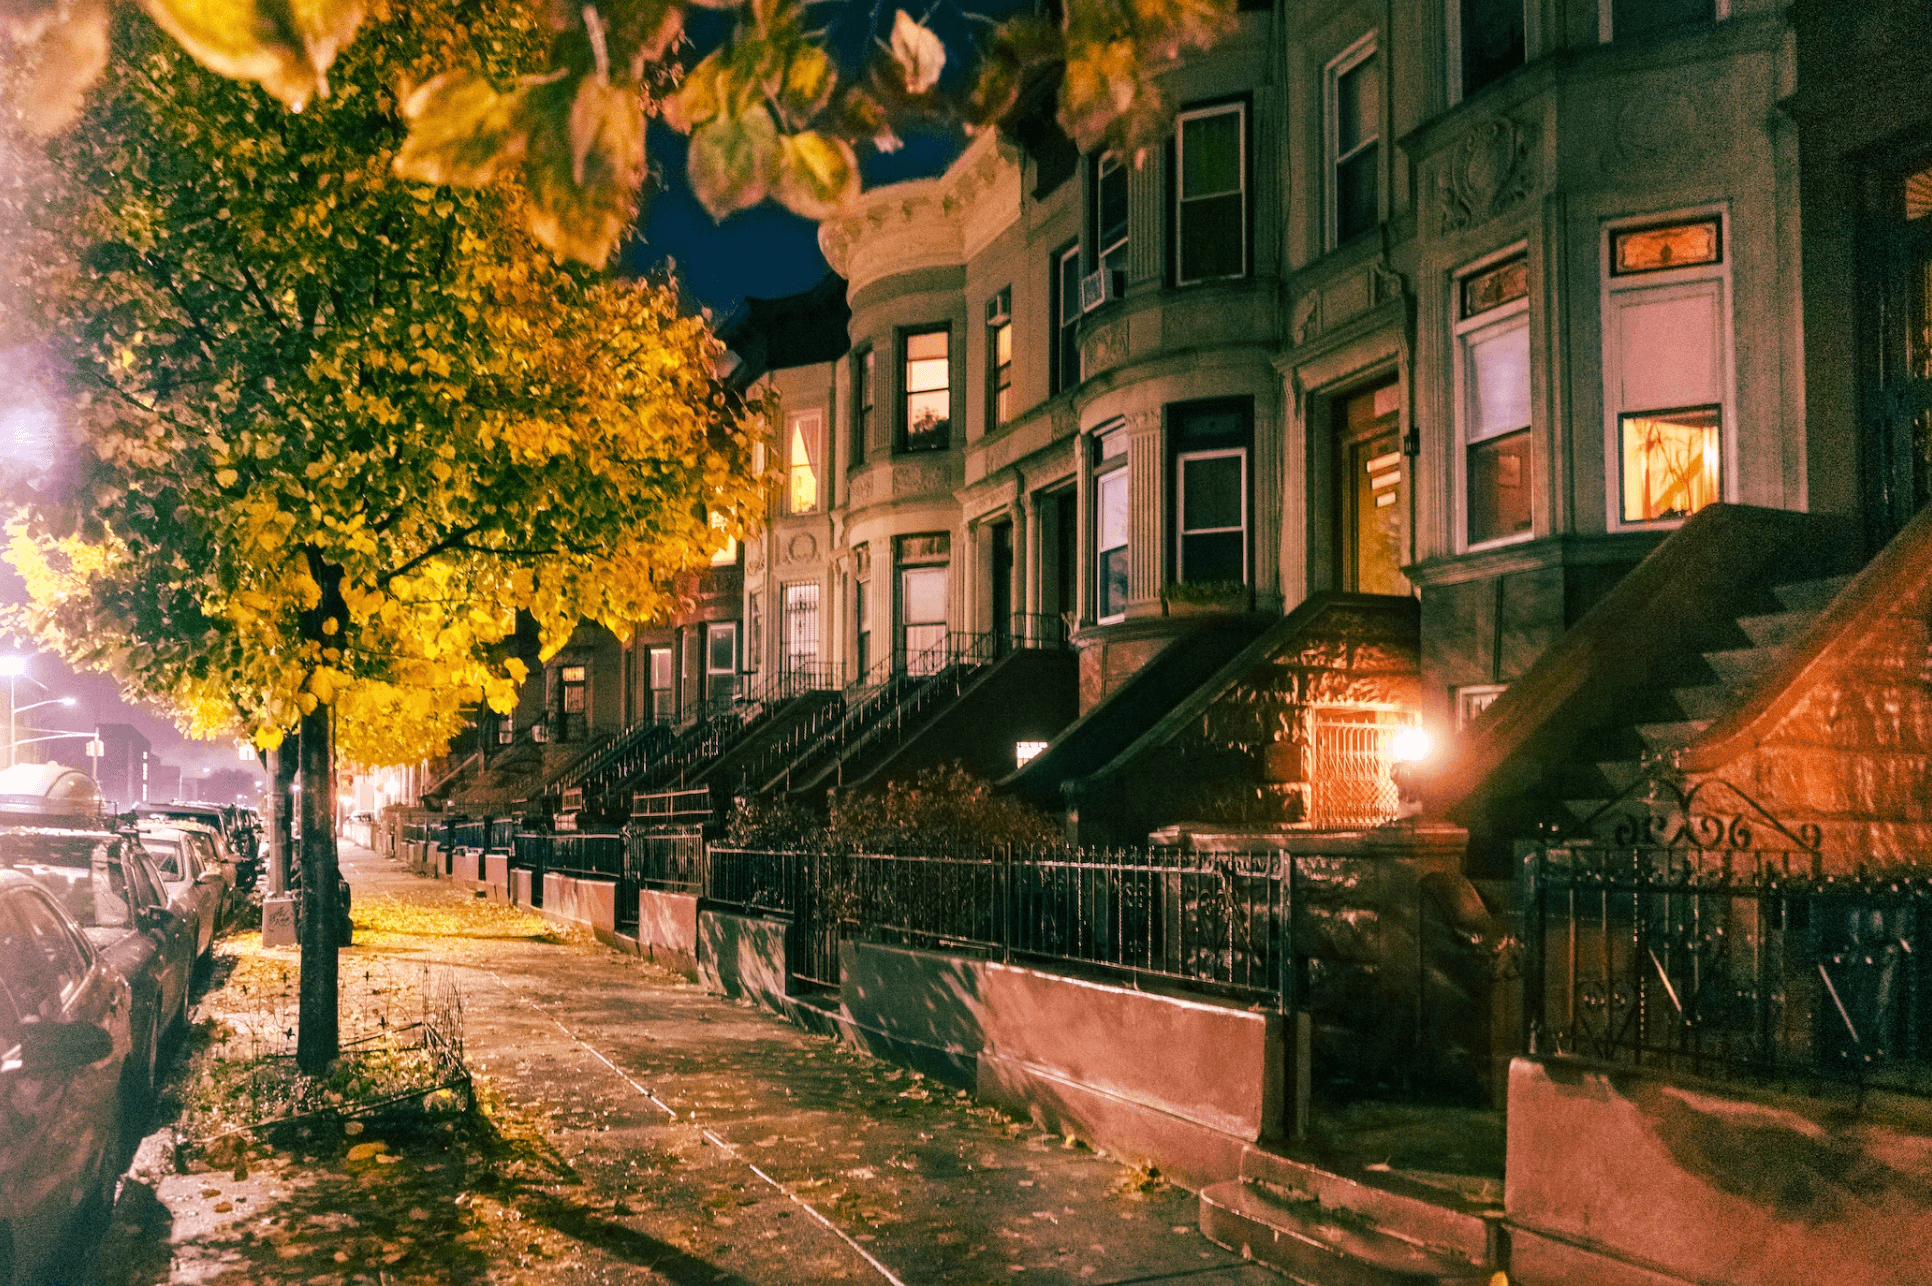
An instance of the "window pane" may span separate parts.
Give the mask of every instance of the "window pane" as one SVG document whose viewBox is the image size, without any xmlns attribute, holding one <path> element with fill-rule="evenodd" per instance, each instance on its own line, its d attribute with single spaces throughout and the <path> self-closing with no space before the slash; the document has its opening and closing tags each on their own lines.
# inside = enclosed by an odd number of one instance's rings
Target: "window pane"
<svg viewBox="0 0 1932 1286">
<path fill-rule="evenodd" d="M 995 365 L 1002 367 L 1009 365 L 1013 358 L 1012 325 L 1008 323 L 1000 326 L 994 331 L 993 352 Z"/>
<path fill-rule="evenodd" d="M 949 381 L 949 362 L 942 357 L 935 359 L 922 359 L 909 361 L 907 372 L 907 390 L 913 392 L 947 389 Z"/>
<path fill-rule="evenodd" d="M 1716 406 L 1680 411 L 1626 415 L 1621 418 L 1623 517 L 1626 523 L 1681 518 L 1721 498 L 1721 412 Z"/>
<path fill-rule="evenodd" d="M 1101 250 L 1109 248 L 1127 235 L 1128 219 L 1128 171 L 1121 162 L 1110 156 L 1100 161 L 1096 195 L 1096 226 Z"/>
<path fill-rule="evenodd" d="M 655 689 L 669 689 L 672 684 L 672 654 L 670 648 L 652 648 L 650 652 L 650 686 Z"/>
<path fill-rule="evenodd" d="M 1487 333 L 1468 342 L 1469 413 L 1468 438 L 1473 441 L 1526 427 L 1530 422 L 1530 362 L 1528 326 L 1525 322 Z"/>
<path fill-rule="evenodd" d="M 1127 545 L 1129 531 L 1128 470 L 1120 469 L 1102 476 L 1097 483 L 1098 504 L 1097 541 L 1099 548 L 1103 550 Z"/>
<path fill-rule="evenodd" d="M 1238 111 L 1227 111 L 1212 115 L 1189 118 L 1182 123 L 1181 152 L 1181 194 L 1183 198 L 1193 198 L 1239 191 L 1242 185 L 1242 114 Z"/>
<path fill-rule="evenodd" d="M 1374 227 L 1379 219 L 1378 168 L 1379 148 L 1370 144 L 1336 167 L 1336 241 L 1342 242 Z"/>
<path fill-rule="evenodd" d="M 915 449 L 944 448 L 949 422 L 949 394 L 945 389 L 934 392 L 914 393 L 907 397 L 908 423 L 908 446 Z"/>
<path fill-rule="evenodd" d="M 932 359 L 945 359 L 948 354 L 948 331 L 934 331 L 907 336 L 906 342 L 906 353 L 909 360 Z"/>
<path fill-rule="evenodd" d="M 1181 560 L 1181 579 L 1183 583 L 1196 584 L 1223 582 L 1246 582 L 1244 542 L 1242 532 L 1188 533 L 1182 537 Z"/>
<path fill-rule="evenodd" d="M 1527 258 L 1521 255 L 1471 275 L 1462 282 L 1462 303 L 1460 316 L 1466 319 L 1488 310 L 1527 296 Z"/>
<path fill-rule="evenodd" d="M 790 508 L 792 513 L 810 513 L 817 507 L 819 466 L 821 450 L 821 420 L 815 412 L 810 415 L 800 415 L 792 417 L 790 450 L 791 470 Z"/>
<path fill-rule="evenodd" d="M 1242 485 L 1243 459 L 1239 454 L 1180 460 L 1182 495 L 1182 529 L 1192 532 L 1214 529 L 1239 528 L 1244 525 L 1245 504 Z"/>
<path fill-rule="evenodd" d="M 1337 156 L 1346 156 L 1366 142 L 1379 136 L 1380 100 L 1379 60 L 1372 55 L 1339 76 L 1336 81 L 1337 139 Z"/>
<path fill-rule="evenodd" d="M 1468 446 L 1467 457 L 1469 543 L 1476 544 L 1526 532 L 1531 528 L 1529 431 L 1525 430 Z"/>
<path fill-rule="evenodd" d="M 902 572 L 902 615 L 907 625 L 943 623 L 947 620 L 947 593 L 948 569 L 944 567 L 907 569 Z"/>
<path fill-rule="evenodd" d="M 1244 270 L 1243 194 L 1237 192 L 1222 196 L 1185 201 L 1180 206 L 1180 278 L 1185 282 L 1240 275 Z"/>
<path fill-rule="evenodd" d="M 707 633 L 708 656 L 707 669 L 714 673 L 735 670 L 735 631 L 729 626 L 710 626 Z"/>
<path fill-rule="evenodd" d="M 1612 409 L 1633 412 L 1650 408 L 1710 405 L 1720 399 L 1721 329 L 1720 287 L 1714 283 L 1690 288 L 1670 287 L 1659 290 L 1620 291 L 1613 294 L 1618 350 L 1619 380 Z"/>
<path fill-rule="evenodd" d="M 1462 93 L 1466 98 L 1524 63 L 1525 55 L 1524 0 L 1461 0 L 1460 19 L 1460 37 L 1462 60 Z"/>
<path fill-rule="evenodd" d="M 1118 616 L 1124 612 L 1128 591 L 1128 552 L 1125 546 L 1103 552 L 1101 559 L 1098 615 L 1103 618 Z"/>
</svg>

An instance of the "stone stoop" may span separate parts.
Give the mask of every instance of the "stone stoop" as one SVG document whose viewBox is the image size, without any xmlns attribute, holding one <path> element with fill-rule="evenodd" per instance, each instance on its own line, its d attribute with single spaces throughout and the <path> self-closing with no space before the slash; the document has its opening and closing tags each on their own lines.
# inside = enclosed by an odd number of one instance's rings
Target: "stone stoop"
<svg viewBox="0 0 1932 1286">
<path fill-rule="evenodd" d="M 1389 1187 L 1369 1183 L 1250 1147 L 1244 1154 L 1239 1178 L 1211 1185 L 1200 1193 L 1200 1229 L 1208 1239 L 1271 1267 L 1308 1286 L 1464 1286 L 1491 1281 L 1502 1264 L 1501 1211 L 1464 1202 L 1449 1193 L 1422 1195 L 1400 1190 L 1412 1186 L 1391 1175 Z"/>
</svg>

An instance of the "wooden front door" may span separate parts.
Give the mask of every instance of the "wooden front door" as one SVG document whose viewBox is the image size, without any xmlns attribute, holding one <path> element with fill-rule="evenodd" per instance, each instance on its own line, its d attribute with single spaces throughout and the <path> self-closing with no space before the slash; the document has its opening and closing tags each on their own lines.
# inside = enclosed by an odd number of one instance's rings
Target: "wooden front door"
<svg viewBox="0 0 1932 1286">
<path fill-rule="evenodd" d="M 1398 384 L 1392 380 L 1336 400 L 1335 441 L 1338 588 L 1364 593 L 1408 596 L 1411 587 L 1400 569 L 1406 555 L 1405 534 L 1408 508 L 1406 462 L 1401 452 Z"/>
</svg>

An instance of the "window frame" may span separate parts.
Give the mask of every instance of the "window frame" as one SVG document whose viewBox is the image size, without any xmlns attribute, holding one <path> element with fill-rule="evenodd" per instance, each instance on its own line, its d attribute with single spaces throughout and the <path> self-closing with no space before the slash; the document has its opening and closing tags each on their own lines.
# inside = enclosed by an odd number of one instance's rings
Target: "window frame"
<svg viewBox="0 0 1932 1286">
<path fill-rule="evenodd" d="M 1732 279 L 1733 241 L 1729 210 L 1720 204 L 1603 220 L 1598 240 L 1600 294 L 1601 362 L 1600 386 L 1604 421 L 1604 498 L 1608 532 L 1616 533 L 1670 531 L 1681 525 L 1690 515 L 1633 522 L 1623 518 L 1623 419 L 1645 413 L 1669 413 L 1713 407 L 1719 412 L 1719 476 L 1716 503 L 1736 501 L 1739 466 L 1736 360 L 1735 298 Z M 1716 398 L 1710 401 L 1673 406 L 1624 407 L 1621 403 L 1622 362 L 1614 309 L 1619 299 L 1640 295 L 1686 296 L 1704 292 L 1714 294 L 1717 323 L 1715 360 Z M 1613 275 L 1614 240 L 1618 234 L 1716 219 L 1718 262 Z"/>
<path fill-rule="evenodd" d="M 1455 545 L 1459 552 L 1472 553 L 1535 539 L 1538 507 L 1534 472 L 1537 428 L 1534 351 L 1528 366 L 1530 381 L 1528 396 L 1530 420 L 1524 428 L 1471 439 L 1471 352 L 1475 337 L 1521 326 L 1534 339 L 1530 302 L 1534 294 L 1534 277 L 1529 272 L 1529 249 L 1526 242 L 1519 242 L 1467 264 L 1450 275 L 1451 297 L 1454 416 Z M 1527 530 L 1478 541 L 1470 539 L 1470 509 L 1469 448 L 1479 442 L 1497 440 L 1527 430 L 1531 452 L 1530 504 L 1531 522 Z M 1519 256 L 1526 261 L 1526 288 L 1523 297 L 1490 307 L 1467 318 L 1461 316 L 1466 282 Z"/>
<path fill-rule="evenodd" d="M 1181 287 L 1247 279 L 1253 272 L 1253 178 L 1254 156 L 1251 99 L 1245 95 L 1194 104 L 1175 113 L 1172 155 L 1172 227 L 1171 244 L 1173 285 Z M 1187 122 L 1232 113 L 1237 115 L 1240 152 L 1238 202 L 1240 214 L 1240 266 L 1237 272 L 1192 278 L 1185 275 L 1183 250 L 1188 200 L 1183 193 L 1183 176 L 1185 172 L 1185 133 Z"/>
<path fill-rule="evenodd" d="M 1132 537 L 1131 444 L 1125 424 L 1117 423 L 1090 434 L 1093 459 L 1090 486 L 1093 499 L 1091 545 L 1093 552 L 1091 568 L 1094 622 L 1099 626 L 1122 622 L 1126 617 L 1127 596 L 1123 595 L 1118 612 L 1106 612 L 1106 553 L 1116 549 L 1126 550 L 1131 564 Z M 1102 546 L 1103 488 L 1114 485 L 1126 488 L 1127 513 L 1121 544 Z M 1110 454 L 1111 445 L 1117 440 L 1120 448 Z"/>
<path fill-rule="evenodd" d="M 1247 446 L 1225 446 L 1176 450 L 1174 458 L 1174 585 L 1189 585 L 1185 557 L 1186 541 L 1189 534 L 1206 535 L 1238 530 L 1241 536 L 1241 585 L 1251 585 L 1250 454 Z M 1222 527 L 1191 529 L 1187 527 L 1185 480 L 1188 462 L 1235 457 L 1240 463 L 1240 525 L 1234 528 Z"/>
<path fill-rule="evenodd" d="M 1077 387 L 1081 382 L 1081 357 L 1078 341 L 1078 329 L 1081 317 L 1079 285 L 1082 274 L 1082 242 L 1075 240 L 1054 251 L 1049 257 L 1049 290 L 1051 337 L 1051 382 L 1053 396 Z M 1069 261 L 1072 265 L 1072 290 L 1067 289 L 1066 272 Z"/>
<path fill-rule="evenodd" d="M 1378 91 L 1373 133 L 1344 155 L 1341 148 L 1341 79 L 1379 54 L 1379 31 L 1370 30 L 1333 59 L 1324 68 L 1324 148 L 1326 159 L 1325 246 L 1332 251 L 1368 228 L 1344 238 L 1341 227 L 1340 194 L 1340 167 L 1368 152 L 1376 153 L 1371 166 L 1375 179 L 1376 222 L 1380 221 L 1384 190 L 1381 153 L 1387 87 L 1382 65 L 1377 67 Z"/>
<path fill-rule="evenodd" d="M 908 327 L 901 330 L 898 337 L 899 363 L 899 401 L 897 454 L 921 454 L 946 451 L 952 448 L 951 419 L 956 362 L 953 358 L 950 322 Z M 937 389 L 912 390 L 911 385 L 911 344 L 915 339 L 934 334 L 943 335 L 946 341 L 947 382 L 944 387 L 947 411 L 943 436 L 936 443 L 913 445 L 911 426 L 911 400 L 915 395 L 941 391 Z"/>
<path fill-rule="evenodd" d="M 874 417 L 877 391 L 875 346 L 869 343 L 851 353 L 852 407 L 850 429 L 851 436 L 848 468 L 856 468 L 865 462 L 868 446 L 868 437 Z"/>
<path fill-rule="evenodd" d="M 824 415 L 822 407 L 808 407 L 786 414 L 786 465 L 785 510 L 787 514 L 796 516 L 820 513 L 827 507 L 824 494 L 826 480 Z M 802 506 L 798 503 L 798 490 L 801 467 L 811 479 L 812 497 L 810 503 Z M 796 457 L 796 450 L 801 444 L 805 447 L 806 461 L 802 464 Z M 812 430 L 808 435 L 802 435 L 801 430 L 808 424 Z M 731 550 L 734 563 L 736 554 L 735 547 Z"/>
<path fill-rule="evenodd" d="M 1012 377 L 1015 351 L 1015 331 L 1012 304 L 1012 287 L 1008 285 L 993 293 L 988 299 L 989 317 L 986 327 L 987 372 L 985 403 L 985 427 L 988 432 L 996 430 L 1011 420 Z M 1000 362 L 1000 341 L 1003 334 L 1005 341 L 1005 363 Z M 1005 319 L 996 326 L 991 319 L 995 309 Z M 1001 394 L 1007 395 L 1006 404 L 1002 407 Z"/>
<path fill-rule="evenodd" d="M 1109 268 L 1108 260 L 1118 255 L 1122 262 L 1112 270 L 1126 274 L 1125 260 L 1131 246 L 1131 183 L 1128 163 L 1110 148 L 1091 154 L 1090 212 L 1087 223 L 1089 251 L 1085 268 L 1089 274 Z M 1103 210 L 1102 192 L 1107 181 L 1115 174 L 1120 175 L 1122 212 L 1118 235 L 1111 240 L 1105 240 L 1109 229 L 1102 226 Z"/>
</svg>

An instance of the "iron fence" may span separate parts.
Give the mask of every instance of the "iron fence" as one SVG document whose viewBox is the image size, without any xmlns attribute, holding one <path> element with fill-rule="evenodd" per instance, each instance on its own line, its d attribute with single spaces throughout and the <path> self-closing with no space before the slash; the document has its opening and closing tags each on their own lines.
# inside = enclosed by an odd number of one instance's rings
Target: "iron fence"
<svg viewBox="0 0 1932 1286">
<path fill-rule="evenodd" d="M 519 831 L 514 838 L 513 866 L 533 872 L 537 884 L 545 872 L 584 878 L 618 879 L 625 874 L 625 837 L 620 834 L 579 832 L 573 833 L 555 833 Z"/>
<path fill-rule="evenodd" d="M 1821 876 L 1815 851 L 1685 846 L 1619 846 L 1579 843 L 1538 848 L 1527 861 L 1526 1038 L 1533 1053 L 1574 1055 L 1708 1077 L 1756 1079 L 1779 1083 L 1833 1081 L 1923 1095 L 1932 1093 L 1932 972 L 1924 960 L 1932 914 L 1932 880 L 1924 870 L 1893 876 Z"/>
<path fill-rule="evenodd" d="M 788 967 L 794 977 L 811 984 L 839 985 L 838 943 L 860 937 L 921 947 L 980 951 L 1006 958 L 1075 963 L 1104 972 L 1163 979 L 1234 998 L 1294 1004 L 1298 966 L 1290 928 L 1296 881 L 1296 858 L 1283 852 L 1220 854 L 1167 849 L 1094 851 L 1070 848 L 1013 848 L 932 856 L 868 853 L 760 851 L 712 847 L 704 872 L 704 897 L 722 908 L 789 917 L 794 923 Z"/>
<path fill-rule="evenodd" d="M 490 825 L 489 821 L 481 819 L 457 819 L 449 823 L 449 848 L 454 849 L 483 849 L 487 847 Z"/>
<path fill-rule="evenodd" d="M 704 859 L 704 842 L 700 830 L 668 832 L 632 828 L 626 832 L 626 877 L 638 887 L 696 895 L 702 891 Z"/>
</svg>

